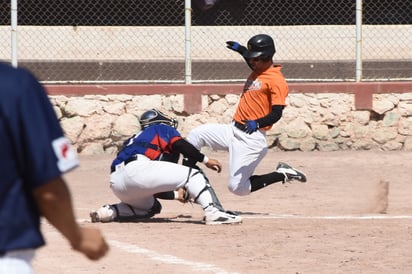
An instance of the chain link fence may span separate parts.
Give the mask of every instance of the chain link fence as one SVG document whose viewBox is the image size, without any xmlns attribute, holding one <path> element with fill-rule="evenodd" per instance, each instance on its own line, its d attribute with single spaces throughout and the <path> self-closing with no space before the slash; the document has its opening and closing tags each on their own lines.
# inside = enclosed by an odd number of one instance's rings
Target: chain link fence
<svg viewBox="0 0 412 274">
<path fill-rule="evenodd" d="M 334 0 L 300 1 L 260 0 L 192 0 L 190 9 L 185 9 L 186 0 L 143 0 L 139 1 L 113 0 L 42 0 L 5 0 L 0 2 L 0 36 L 3 42 L 0 47 L 0 59 L 11 63 L 12 44 L 10 34 L 12 1 L 17 1 L 17 55 L 18 65 L 32 70 L 41 81 L 47 83 L 185 83 L 190 63 L 191 83 L 243 82 L 249 71 L 241 56 L 225 48 L 226 41 L 233 40 L 245 45 L 250 37 L 259 33 L 267 33 L 274 38 L 277 50 L 274 61 L 283 65 L 283 71 L 288 81 L 356 81 L 356 57 L 362 60 L 362 81 L 412 80 L 412 1 L 385 0 L 343 1 Z M 356 15 L 359 8 L 362 15 L 362 25 L 359 30 L 356 25 Z M 357 42 L 361 42 L 361 55 L 357 56 Z M 184 21 L 189 12 L 190 22 Z M 361 31 L 361 40 L 356 39 Z M 363 2 L 360 8 L 356 2 Z"/>
</svg>

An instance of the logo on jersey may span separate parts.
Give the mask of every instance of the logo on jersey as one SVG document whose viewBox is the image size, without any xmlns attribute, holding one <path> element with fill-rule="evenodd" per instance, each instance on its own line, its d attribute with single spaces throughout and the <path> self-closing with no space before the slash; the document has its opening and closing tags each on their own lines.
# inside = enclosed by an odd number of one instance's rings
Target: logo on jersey
<svg viewBox="0 0 412 274">
<path fill-rule="evenodd" d="M 243 91 L 246 92 L 252 90 L 260 90 L 262 86 L 262 83 L 260 82 L 256 79 L 255 80 L 251 81 L 253 80 L 247 80 L 245 83 Z"/>
<path fill-rule="evenodd" d="M 59 170 L 63 173 L 77 166 L 79 163 L 77 156 L 71 145 L 70 141 L 65 137 L 60 137 L 52 141 L 52 146 L 55 154 L 57 158 L 57 163 Z"/>
</svg>

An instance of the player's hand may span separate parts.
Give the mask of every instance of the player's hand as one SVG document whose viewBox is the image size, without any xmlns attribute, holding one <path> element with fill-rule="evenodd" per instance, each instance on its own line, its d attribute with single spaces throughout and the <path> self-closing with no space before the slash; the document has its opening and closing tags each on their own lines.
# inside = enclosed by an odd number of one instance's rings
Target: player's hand
<svg viewBox="0 0 412 274">
<path fill-rule="evenodd" d="M 245 123 L 245 127 L 244 131 L 249 134 L 251 134 L 256 131 L 259 127 L 259 126 L 256 120 L 244 120 L 243 122 Z"/>
<path fill-rule="evenodd" d="M 243 46 L 237 42 L 233 41 L 227 41 L 226 44 L 227 44 L 226 46 L 227 48 L 237 52 L 241 54 L 242 55 L 247 51 L 246 47 Z"/>
<path fill-rule="evenodd" d="M 189 194 L 184 188 L 180 188 L 176 191 L 178 192 L 178 196 L 177 200 L 182 203 L 185 203 L 189 201 Z"/>
<path fill-rule="evenodd" d="M 104 256 L 108 251 L 109 247 L 102 235 L 100 230 L 94 228 L 86 227 L 80 227 L 81 238 L 80 242 L 79 242 L 71 246 L 76 250 L 84 254 L 88 258 L 92 260 L 97 260 Z"/>
<path fill-rule="evenodd" d="M 218 160 L 214 159 L 209 159 L 207 163 L 205 164 L 207 167 L 216 171 L 219 173 L 220 173 L 222 169 L 222 165 L 221 164 Z"/>
</svg>

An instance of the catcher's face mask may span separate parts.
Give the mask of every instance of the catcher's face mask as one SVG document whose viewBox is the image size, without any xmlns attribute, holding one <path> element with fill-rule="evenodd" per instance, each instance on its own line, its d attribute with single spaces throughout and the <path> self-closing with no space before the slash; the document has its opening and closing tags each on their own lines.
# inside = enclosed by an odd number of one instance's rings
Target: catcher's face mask
<svg viewBox="0 0 412 274">
<path fill-rule="evenodd" d="M 142 129 L 144 129 L 151 125 L 158 124 L 165 124 L 173 127 L 176 129 L 178 126 L 178 121 L 174 118 L 167 115 L 158 110 L 154 109 L 147 111 L 142 114 L 139 120 Z"/>
</svg>

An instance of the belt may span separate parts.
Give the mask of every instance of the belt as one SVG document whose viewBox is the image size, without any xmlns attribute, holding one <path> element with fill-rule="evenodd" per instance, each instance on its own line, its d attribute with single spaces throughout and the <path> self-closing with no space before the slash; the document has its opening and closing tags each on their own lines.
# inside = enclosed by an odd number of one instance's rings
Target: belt
<svg viewBox="0 0 412 274">
<path fill-rule="evenodd" d="M 124 165 L 126 165 L 131 162 L 137 160 L 138 156 L 136 155 L 134 155 L 124 161 Z M 115 170 L 115 168 L 113 165 L 111 168 L 111 172 L 112 174 Z"/>
<path fill-rule="evenodd" d="M 234 126 L 239 129 L 243 131 L 245 130 L 245 125 L 240 123 L 236 121 L 234 121 Z"/>
</svg>

